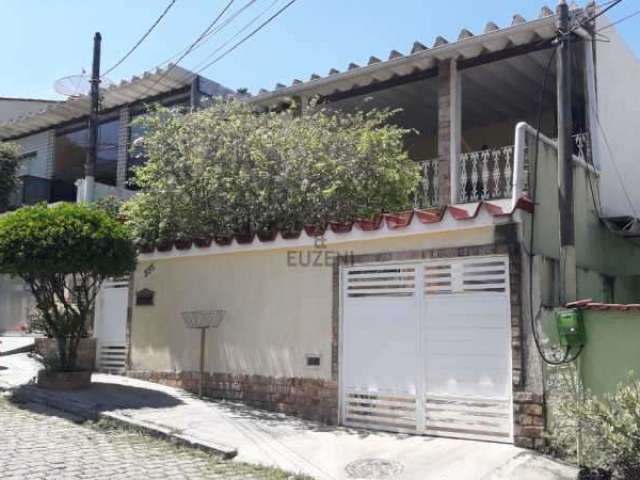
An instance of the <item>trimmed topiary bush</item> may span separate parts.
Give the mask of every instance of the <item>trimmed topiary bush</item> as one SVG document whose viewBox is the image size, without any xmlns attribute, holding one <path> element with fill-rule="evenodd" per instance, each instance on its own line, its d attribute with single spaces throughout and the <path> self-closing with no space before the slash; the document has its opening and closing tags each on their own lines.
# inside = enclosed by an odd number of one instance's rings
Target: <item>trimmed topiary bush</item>
<svg viewBox="0 0 640 480">
<path fill-rule="evenodd" d="M 18 277 L 25 281 L 35 298 L 40 327 L 48 336 L 57 339 L 59 356 L 56 369 L 70 371 L 75 370 L 78 344 L 81 338 L 87 335 L 93 316 L 96 296 L 105 278 L 127 275 L 135 269 L 136 251 L 127 228 L 101 208 L 76 204 L 63 204 L 49 207 L 45 203 L 30 207 L 26 207 L 0 216 L 0 273 Z"/>
</svg>

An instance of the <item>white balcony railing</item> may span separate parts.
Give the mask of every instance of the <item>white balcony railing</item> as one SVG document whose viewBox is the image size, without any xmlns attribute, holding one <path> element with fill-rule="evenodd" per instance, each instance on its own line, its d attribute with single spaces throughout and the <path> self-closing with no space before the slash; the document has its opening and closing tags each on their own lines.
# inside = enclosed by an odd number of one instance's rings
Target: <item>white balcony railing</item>
<svg viewBox="0 0 640 480">
<path fill-rule="evenodd" d="M 514 148 L 512 145 L 503 147 L 460 154 L 458 168 L 458 203 L 464 203 L 490 199 L 510 197 L 512 190 L 513 158 Z"/>
<path fill-rule="evenodd" d="M 417 208 L 425 208 L 435 206 L 437 206 L 439 202 L 439 176 L 438 169 L 439 159 L 431 159 L 419 162 L 421 169 L 422 177 L 414 198 L 414 206 Z"/>
</svg>

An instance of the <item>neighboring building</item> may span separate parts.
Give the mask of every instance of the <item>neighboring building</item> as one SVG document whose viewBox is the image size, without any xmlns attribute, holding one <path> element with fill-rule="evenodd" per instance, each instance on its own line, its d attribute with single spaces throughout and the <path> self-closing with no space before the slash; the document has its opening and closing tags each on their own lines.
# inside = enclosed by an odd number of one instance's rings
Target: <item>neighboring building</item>
<svg viewBox="0 0 640 480">
<path fill-rule="evenodd" d="M 9 121 L 15 118 L 30 114 L 34 114 L 39 112 L 50 106 L 60 102 L 53 100 L 36 99 L 26 98 L 0 97 L 0 123 Z"/>
<path fill-rule="evenodd" d="M 303 232 L 300 238 L 229 245 L 142 254 L 130 298 L 125 288 L 110 289 L 97 310 L 101 367 L 196 390 L 198 363 L 198 335 L 184 326 L 182 312 L 222 309 L 227 313 L 220 327 L 209 332 L 206 393 L 333 423 L 384 430 L 492 440 L 532 447 L 542 446 L 544 399 L 542 363 L 535 346 L 530 321 L 544 306 L 557 305 L 559 240 L 557 179 L 555 65 L 552 54 L 557 18 L 546 7 L 539 18 L 528 22 L 517 14 L 505 29 L 491 23 L 477 36 L 464 29 L 452 43 L 438 36 L 431 49 L 416 41 L 409 55 L 393 51 L 385 61 L 371 56 L 367 66 L 350 65 L 347 70 L 266 91 L 246 100 L 259 108 L 280 108 L 294 101 L 305 108 L 309 99 L 318 98 L 326 108 L 351 110 L 370 106 L 404 109 L 396 121 L 418 132 L 408 140 L 409 154 L 423 166 L 424 178 L 413 215 L 387 215 L 378 229 L 329 229 L 321 242 Z M 612 302 L 640 301 L 640 248 L 622 237 L 615 220 L 606 229 L 600 217 L 635 217 L 640 205 L 640 193 L 626 184 L 627 200 L 620 185 L 639 174 L 632 148 L 640 125 L 633 116 L 640 106 L 634 87 L 640 80 L 638 61 L 626 51 L 613 29 L 605 30 L 610 42 L 596 42 L 586 28 L 576 30 L 573 53 L 573 102 L 575 146 L 575 206 L 579 297 Z M 536 150 L 538 154 L 535 204 L 531 203 L 528 177 Z M 324 252 L 347 255 L 326 266 Z M 521 121 L 536 126 L 540 107 L 540 137 Z M 592 11 L 573 9 L 572 16 L 585 19 Z M 533 255 L 532 286 L 529 290 L 529 254 Z M 535 223 L 534 244 L 528 242 L 533 217 Z M 129 322 L 126 315 L 128 301 L 132 308 Z"/>
<path fill-rule="evenodd" d="M 60 102 L 0 99 L 0 141 L 10 141 L 20 145 L 22 158 L 19 170 L 21 186 L 16 196 L 16 206 L 41 202 L 76 201 L 77 184 L 84 176 L 84 167 L 88 140 L 87 125 L 90 102 L 87 95 Z M 229 95 L 231 90 L 178 66 L 169 66 L 121 82 L 101 91 L 101 110 L 96 168 L 96 198 L 111 196 L 127 196 L 131 193 L 126 189 L 131 167 L 142 160 L 129 153 L 132 140 L 141 133 L 139 128 L 130 126 L 131 121 L 144 112 L 150 104 L 159 103 L 169 107 L 180 106 L 186 107 L 197 106 L 206 98 Z M 0 332 L 14 329 L 24 321 L 31 304 L 31 297 L 19 283 L 0 276 Z"/>
</svg>

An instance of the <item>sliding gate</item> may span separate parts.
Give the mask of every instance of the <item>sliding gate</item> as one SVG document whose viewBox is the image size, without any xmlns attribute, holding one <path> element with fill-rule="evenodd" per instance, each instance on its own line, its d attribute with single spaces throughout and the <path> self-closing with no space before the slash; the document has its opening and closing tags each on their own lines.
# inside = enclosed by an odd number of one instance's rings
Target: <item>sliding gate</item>
<svg viewBox="0 0 640 480">
<path fill-rule="evenodd" d="M 425 434 L 506 442 L 512 442 L 511 361 L 511 338 L 507 259 L 503 257 L 472 257 L 405 264 L 381 264 L 345 268 L 342 273 L 343 304 L 342 333 L 341 410 L 344 425 L 398 432 Z"/>
</svg>

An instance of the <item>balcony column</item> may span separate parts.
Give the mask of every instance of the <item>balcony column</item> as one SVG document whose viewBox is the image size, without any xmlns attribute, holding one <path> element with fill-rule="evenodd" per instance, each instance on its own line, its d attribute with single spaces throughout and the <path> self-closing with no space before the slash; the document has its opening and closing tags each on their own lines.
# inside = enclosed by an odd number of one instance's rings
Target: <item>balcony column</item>
<svg viewBox="0 0 640 480">
<path fill-rule="evenodd" d="M 438 143 L 439 201 L 440 205 L 444 205 L 456 203 L 458 197 L 457 188 L 457 165 L 461 141 L 461 82 L 456 59 L 450 59 L 441 62 L 439 66 L 438 93 Z"/>
</svg>

